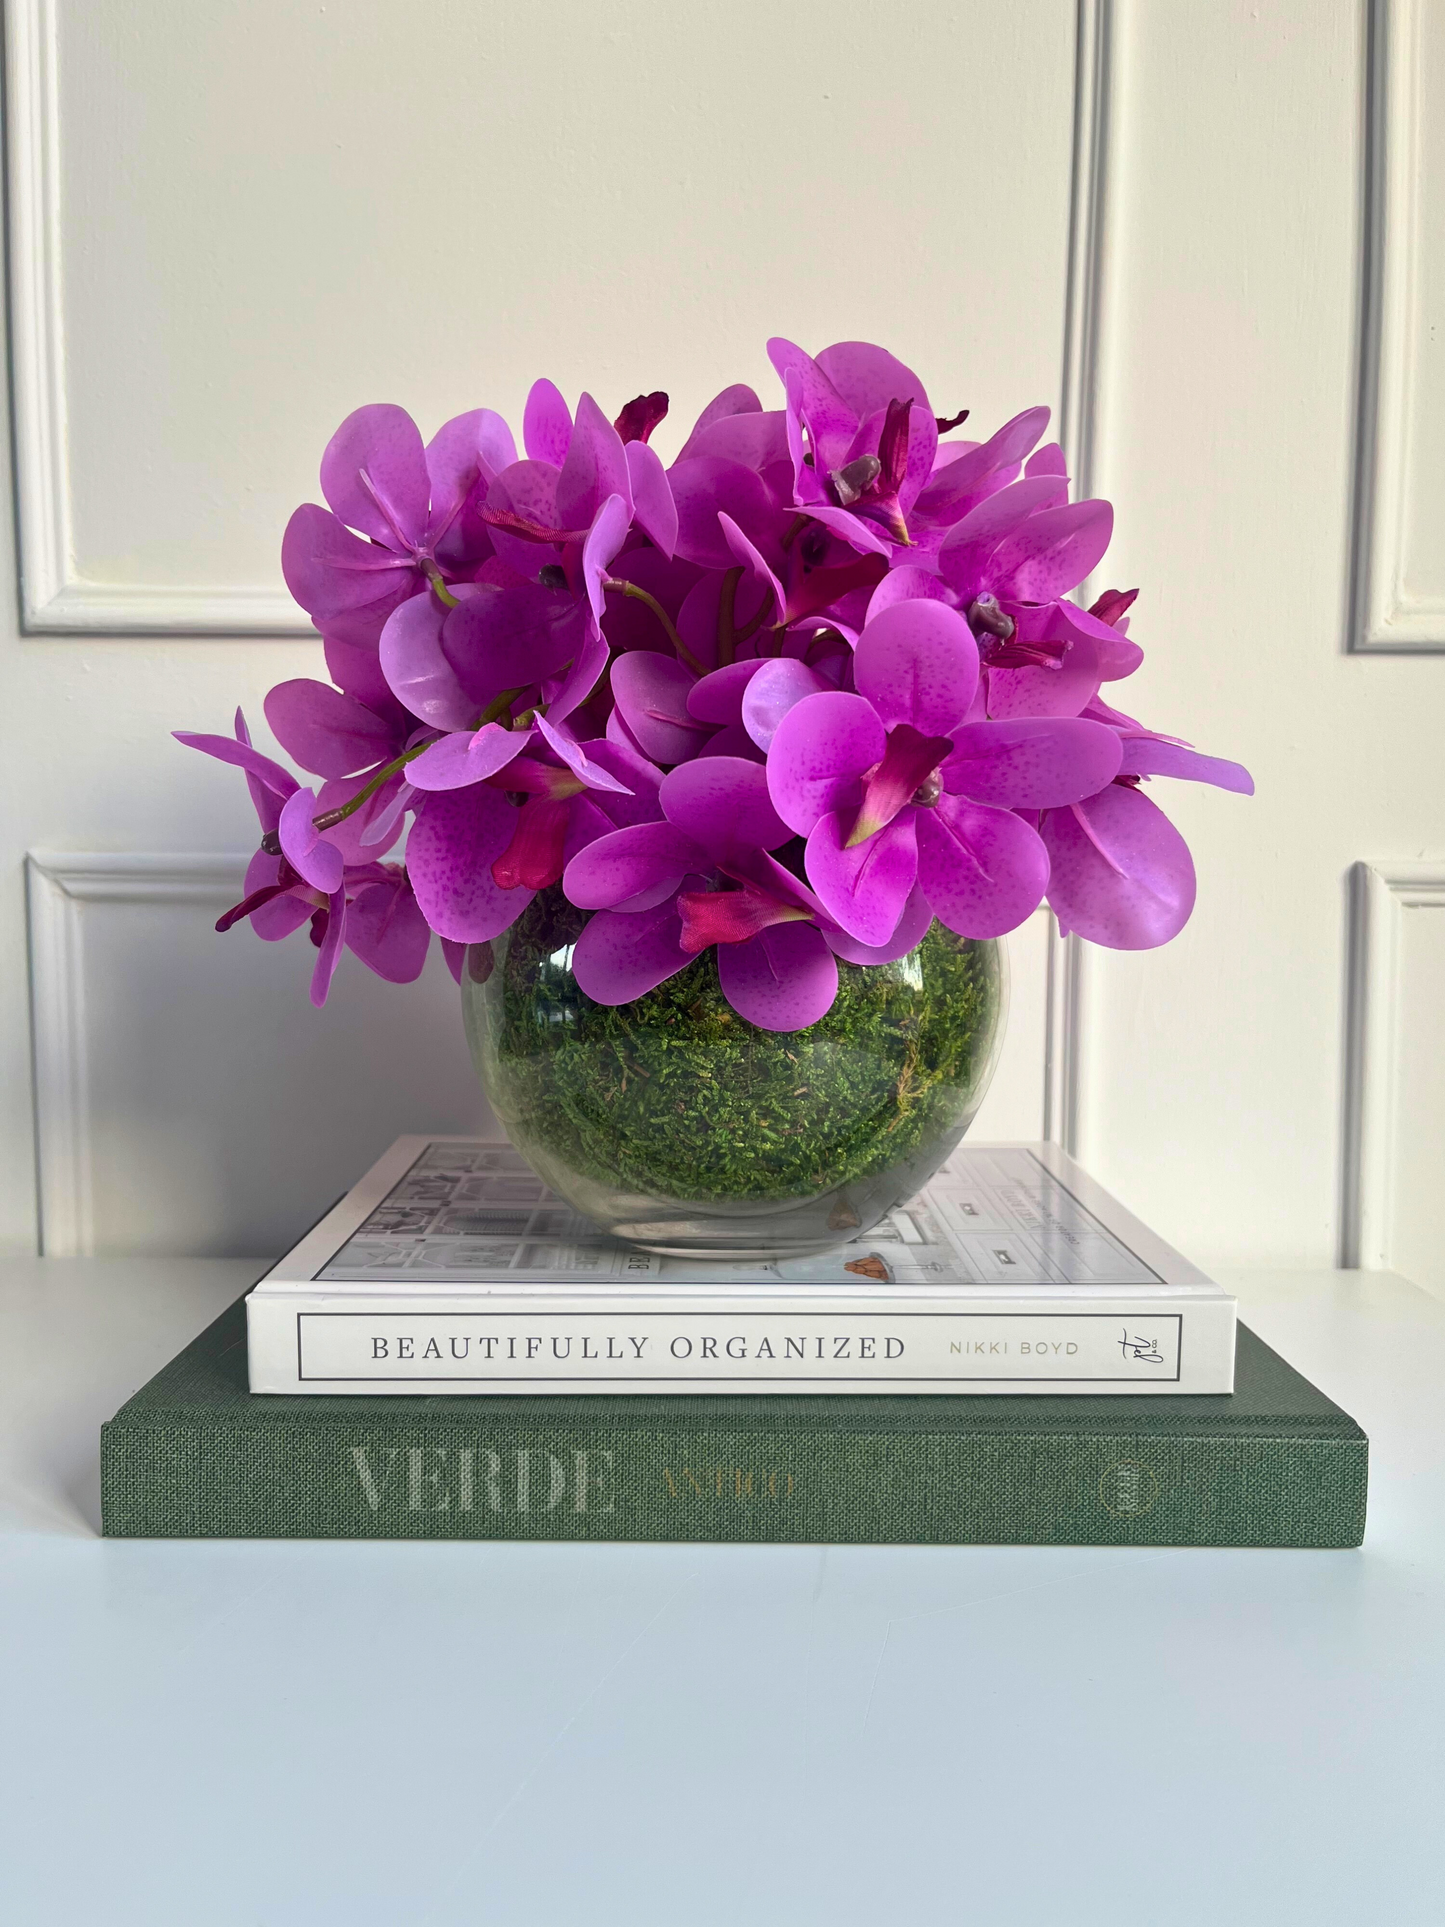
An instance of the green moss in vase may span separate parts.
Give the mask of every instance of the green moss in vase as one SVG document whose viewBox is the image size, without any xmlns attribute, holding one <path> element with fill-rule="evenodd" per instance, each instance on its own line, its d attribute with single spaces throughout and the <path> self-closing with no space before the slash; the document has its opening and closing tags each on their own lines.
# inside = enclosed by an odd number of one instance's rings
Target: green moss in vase
<svg viewBox="0 0 1445 1927">
<path fill-rule="evenodd" d="M 782 1201 L 820 1196 L 926 1160 L 929 1175 L 971 1114 L 987 1079 L 1004 1000 L 1001 954 L 996 943 L 961 940 L 935 922 L 918 948 L 893 965 L 862 967 L 839 962 L 839 994 L 825 1018 L 801 1032 L 774 1033 L 756 1028 L 734 1012 L 721 993 L 713 950 L 637 1001 L 616 1008 L 597 1005 L 580 990 L 571 971 L 571 949 L 587 917 L 552 890 L 541 893 L 495 948 L 494 967 L 481 985 L 476 952 L 469 968 L 469 1025 L 485 1027 L 484 1074 L 494 1109 L 528 1155 L 604 1186 L 622 1184 L 645 1196 L 696 1203 Z"/>
</svg>

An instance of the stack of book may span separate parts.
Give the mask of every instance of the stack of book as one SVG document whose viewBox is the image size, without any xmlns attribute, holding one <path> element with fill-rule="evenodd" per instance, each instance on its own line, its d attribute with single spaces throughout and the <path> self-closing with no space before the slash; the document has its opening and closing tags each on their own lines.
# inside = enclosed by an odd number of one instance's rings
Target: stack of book
<svg viewBox="0 0 1445 1927">
<path fill-rule="evenodd" d="M 406 1137 L 248 1294 L 131 1400 L 102 1431 L 104 1525 L 109 1535 L 1349 1546 L 1363 1538 L 1367 1444 L 1356 1424 L 1235 1320 L 1235 1302 L 1048 1145 L 963 1148 L 921 1195 L 856 1242 L 817 1257 L 757 1264 L 652 1255 L 602 1236 L 550 1192 L 506 1143 Z"/>
</svg>

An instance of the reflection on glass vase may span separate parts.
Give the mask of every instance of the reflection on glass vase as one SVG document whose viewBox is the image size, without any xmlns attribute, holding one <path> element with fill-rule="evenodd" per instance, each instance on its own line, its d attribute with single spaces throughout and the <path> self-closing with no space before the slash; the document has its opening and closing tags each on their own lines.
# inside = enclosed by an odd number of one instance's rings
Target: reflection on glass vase
<svg viewBox="0 0 1445 1927">
<path fill-rule="evenodd" d="M 782 1033 L 757 1028 L 736 1014 L 720 992 L 714 951 L 636 1001 L 616 1008 L 596 1004 L 577 986 L 572 947 L 588 917 L 554 888 L 540 893 L 517 923 L 491 945 L 471 946 L 462 975 L 464 1017 L 474 1060 L 499 1122 L 545 1183 L 601 1228 L 653 1251 L 756 1258 L 813 1253 L 858 1237 L 920 1188 L 949 1156 L 978 1110 L 995 1066 L 1006 1014 L 1008 973 L 1002 940 L 963 940 L 935 922 L 916 949 L 890 966 L 839 965 L 840 993 L 826 1017 L 805 1030 Z"/>
</svg>

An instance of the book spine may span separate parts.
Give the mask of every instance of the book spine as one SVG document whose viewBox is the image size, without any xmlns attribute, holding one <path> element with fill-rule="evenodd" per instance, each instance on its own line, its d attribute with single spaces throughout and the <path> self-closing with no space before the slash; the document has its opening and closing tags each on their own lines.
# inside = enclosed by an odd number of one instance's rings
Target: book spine
<svg viewBox="0 0 1445 1927">
<path fill-rule="evenodd" d="M 1088 1310 L 1060 1302 L 937 1304 L 924 1300 L 839 1308 L 650 1302 L 603 1310 L 591 1304 L 475 1305 L 441 1309 L 387 1301 L 339 1309 L 320 1300 L 285 1303 L 256 1292 L 247 1300 L 249 1383 L 264 1393 L 510 1393 L 824 1392 L 1091 1391 L 1218 1393 L 1232 1389 L 1235 1304 L 1223 1295 L 1203 1303 L 1098 1301 Z"/>
<path fill-rule="evenodd" d="M 112 1420 L 101 1441 L 104 1530 L 110 1536 L 870 1543 L 1349 1547 L 1362 1541 L 1368 1448 L 1360 1436 L 1214 1438 L 1045 1431 L 961 1434 L 894 1427 L 821 1431 L 787 1423 L 733 1430 L 551 1424 L 485 1432 L 422 1408 L 404 1421 L 229 1425 Z"/>
</svg>

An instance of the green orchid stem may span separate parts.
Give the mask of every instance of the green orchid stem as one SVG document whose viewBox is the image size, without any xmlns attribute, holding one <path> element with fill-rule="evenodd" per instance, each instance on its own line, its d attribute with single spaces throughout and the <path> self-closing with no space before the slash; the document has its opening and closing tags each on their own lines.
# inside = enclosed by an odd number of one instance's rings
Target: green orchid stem
<svg viewBox="0 0 1445 1927">
<path fill-rule="evenodd" d="M 425 571 L 432 589 L 443 605 L 450 609 L 460 606 L 457 598 L 451 594 L 438 567 L 434 563 L 427 566 Z"/>
<path fill-rule="evenodd" d="M 389 779 L 436 742 L 434 737 L 411 747 L 385 766 L 345 805 L 319 814 L 312 819 L 313 826 L 319 833 L 335 827 L 355 813 L 380 790 Z M 492 700 L 474 726 L 475 731 L 493 722 L 500 722 L 509 729 L 528 721 L 535 712 L 530 710 L 521 718 L 513 719 L 510 706 L 523 692 L 523 686 L 503 692 Z M 272 831 L 262 838 L 261 849 L 271 855 L 282 855 L 278 832 Z"/>
<path fill-rule="evenodd" d="M 770 613 L 772 604 L 775 598 L 770 590 L 754 617 L 745 624 L 742 629 L 737 631 L 735 640 L 739 644 L 749 641 L 759 632 Z M 785 625 L 780 621 L 775 627 L 780 629 Z"/>
<path fill-rule="evenodd" d="M 679 658 L 696 676 L 701 677 L 707 673 L 703 665 L 682 640 L 667 613 L 653 596 L 635 584 L 616 578 L 604 578 L 602 587 L 609 592 L 617 593 L 639 600 L 655 614 Z"/>
<path fill-rule="evenodd" d="M 352 815 L 374 796 L 392 776 L 433 744 L 431 739 L 408 749 L 386 766 L 345 805 L 319 814 L 312 819 L 314 828 L 320 832 L 334 827 Z M 263 836 L 260 848 L 271 856 L 282 854 L 278 831 L 272 831 Z"/>
<path fill-rule="evenodd" d="M 502 692 L 491 701 L 483 711 L 476 726 L 479 729 L 493 722 L 500 722 L 510 729 L 513 725 L 514 719 L 511 713 L 511 706 L 522 693 L 525 686 L 519 686 Z"/>
<path fill-rule="evenodd" d="M 721 668 L 734 663 L 736 645 L 738 638 L 735 626 L 736 594 L 745 570 L 740 566 L 735 566 L 725 573 L 720 590 L 718 618 L 718 663 Z"/>
</svg>

